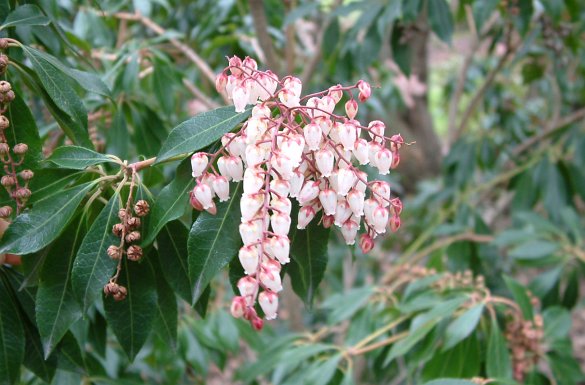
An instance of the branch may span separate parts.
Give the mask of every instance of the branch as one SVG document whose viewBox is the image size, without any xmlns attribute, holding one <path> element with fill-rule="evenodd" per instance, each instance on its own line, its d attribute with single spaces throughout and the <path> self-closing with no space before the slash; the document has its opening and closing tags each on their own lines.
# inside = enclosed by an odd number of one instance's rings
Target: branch
<svg viewBox="0 0 585 385">
<path fill-rule="evenodd" d="M 185 87 L 188 88 L 191 93 L 196 97 L 202 101 L 205 105 L 211 109 L 215 109 L 219 107 L 218 103 L 217 103 L 213 100 L 209 98 L 194 84 L 188 79 L 187 78 L 183 78 L 182 82 Z"/>
<path fill-rule="evenodd" d="M 249 0 L 250 11 L 252 16 L 255 30 L 261 48 L 264 54 L 267 65 L 271 70 L 277 74 L 279 74 L 279 62 L 277 59 L 273 46 L 272 40 L 268 32 L 268 24 L 265 13 L 263 1 L 261 0 Z"/>
<path fill-rule="evenodd" d="M 414 264 L 426 256 L 433 252 L 451 244 L 460 241 L 470 241 L 480 243 L 487 243 L 492 241 L 494 237 L 490 235 L 485 235 L 473 233 L 461 233 L 448 237 L 437 240 L 436 242 L 428 246 L 417 253 L 408 258 L 410 264 Z"/>
</svg>

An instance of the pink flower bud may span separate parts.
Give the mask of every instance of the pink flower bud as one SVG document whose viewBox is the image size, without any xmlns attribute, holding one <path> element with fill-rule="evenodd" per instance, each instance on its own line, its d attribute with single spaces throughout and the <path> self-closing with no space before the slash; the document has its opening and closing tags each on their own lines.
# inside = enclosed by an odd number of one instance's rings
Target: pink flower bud
<svg viewBox="0 0 585 385">
<path fill-rule="evenodd" d="M 257 220 L 253 220 L 255 221 L 250 221 L 244 222 L 240 224 L 239 229 L 240 235 L 244 245 L 249 245 L 257 242 L 261 240 L 263 232 L 262 224 Z"/>
<path fill-rule="evenodd" d="M 263 186 L 265 182 L 264 178 L 262 174 L 263 170 L 258 167 L 251 167 L 246 169 L 244 173 L 243 184 L 243 190 L 244 194 L 253 194 L 258 192 Z"/>
<path fill-rule="evenodd" d="M 304 127 L 303 131 L 305 140 L 308 147 L 310 151 L 315 151 L 319 149 L 322 138 L 322 130 L 319 125 L 314 123 L 310 123 Z"/>
<path fill-rule="evenodd" d="M 319 189 L 320 181 L 314 181 L 308 180 L 304 185 L 299 194 L 298 199 L 301 206 L 303 206 L 307 204 L 314 199 L 318 197 L 319 193 Z"/>
<path fill-rule="evenodd" d="M 384 123 L 378 120 L 374 120 L 369 123 L 368 128 L 369 134 L 372 139 L 376 142 L 381 143 L 384 141 L 385 125 Z"/>
<path fill-rule="evenodd" d="M 345 104 L 345 109 L 346 113 L 349 118 L 350 119 L 354 119 L 358 111 L 358 106 L 357 102 L 353 99 L 349 99 Z"/>
<path fill-rule="evenodd" d="M 250 322 L 255 330 L 258 331 L 262 330 L 264 322 L 262 319 L 257 316 L 253 317 L 252 317 Z"/>
<path fill-rule="evenodd" d="M 226 177 L 222 176 L 215 176 L 214 180 L 212 181 L 212 185 L 213 189 L 219 198 L 220 202 L 223 202 L 229 200 L 229 182 Z"/>
<path fill-rule="evenodd" d="M 390 147 L 392 151 L 398 151 L 402 146 L 404 144 L 404 140 L 400 134 L 395 134 L 390 137 Z"/>
<path fill-rule="evenodd" d="M 397 215 L 395 215 L 391 217 L 390 222 L 390 227 L 392 232 L 395 232 L 400 228 L 401 224 L 401 220 L 399 216 Z"/>
<path fill-rule="evenodd" d="M 278 85 L 276 80 L 276 76 L 270 71 L 266 71 L 266 72 L 258 74 L 259 89 L 259 96 L 260 100 L 265 101 L 269 99 L 274 96 L 274 93 Z"/>
<path fill-rule="evenodd" d="M 345 151 L 349 151 L 353 149 L 357 138 L 357 129 L 355 125 L 351 123 L 346 123 L 341 125 L 338 133 L 340 142 L 343 146 Z"/>
<path fill-rule="evenodd" d="M 352 150 L 353 154 L 358 161 L 360 165 L 367 165 L 369 162 L 369 157 L 368 144 L 366 140 L 361 138 L 357 139 Z"/>
<path fill-rule="evenodd" d="M 252 306 L 254 302 L 254 296 L 258 287 L 258 283 L 256 279 L 250 276 L 245 276 L 238 281 L 237 286 L 241 296 L 245 298 L 246 303 L 248 306 Z"/>
<path fill-rule="evenodd" d="M 366 254 L 370 252 L 373 248 L 374 244 L 374 242 L 372 238 L 369 234 L 365 233 L 360 236 L 359 245 L 362 252 L 362 253 Z"/>
<path fill-rule="evenodd" d="M 218 93 L 223 93 L 221 92 L 225 91 L 228 79 L 227 75 L 223 72 L 218 75 L 217 76 L 215 82 L 216 89 Z"/>
<path fill-rule="evenodd" d="M 228 59 L 230 67 L 241 67 L 242 65 L 242 61 L 239 57 L 235 56 L 232 57 Z M 242 74 L 242 72 L 240 68 L 230 68 L 230 70 L 233 75 L 238 76 Z"/>
<path fill-rule="evenodd" d="M 358 97 L 361 102 L 365 102 L 371 95 L 371 89 L 370 84 L 362 80 L 360 80 L 357 85 L 359 92 Z"/>
<path fill-rule="evenodd" d="M 296 198 L 297 198 L 300 193 L 301 189 L 303 186 L 304 180 L 304 176 L 301 172 L 297 171 L 294 171 L 293 174 L 290 179 L 290 189 L 289 193 L 291 197 Z"/>
<path fill-rule="evenodd" d="M 269 241 L 270 246 L 269 251 L 270 255 L 277 259 L 281 264 L 285 264 L 290 262 L 290 256 L 289 258 L 290 248 L 290 241 L 288 237 L 280 235 L 276 235 L 271 237 Z"/>
<path fill-rule="evenodd" d="M 328 96 L 332 97 L 336 104 L 340 101 L 343 96 L 343 91 L 341 90 L 342 86 L 338 83 L 337 85 L 330 87 L 328 91 Z"/>
<path fill-rule="evenodd" d="M 203 209 L 207 209 L 212 207 L 213 203 L 212 198 L 212 191 L 210 187 L 206 184 L 202 183 L 198 183 L 193 190 L 193 195 L 202 206 Z"/>
<path fill-rule="evenodd" d="M 312 221 L 316 214 L 315 210 L 310 206 L 304 206 L 299 210 L 298 217 L 297 229 L 305 229 L 308 224 Z"/>
<path fill-rule="evenodd" d="M 391 207 L 391 209 L 395 215 L 400 215 L 402 211 L 403 207 L 403 205 L 400 199 L 401 198 L 396 197 L 396 198 L 391 199 L 390 203 Z"/>
<path fill-rule="evenodd" d="M 249 90 L 239 84 L 238 86 L 235 86 L 232 92 L 232 97 L 234 104 L 235 108 L 235 112 L 239 113 L 244 112 L 250 98 L 250 94 Z"/>
<path fill-rule="evenodd" d="M 231 180 L 231 176 L 229 174 L 226 164 L 226 157 L 222 157 L 224 156 L 220 157 L 219 157 L 217 161 L 217 166 L 220 174 L 225 177 L 228 181 Z"/>
<path fill-rule="evenodd" d="M 399 165 L 400 161 L 400 153 L 398 152 L 394 152 L 392 161 L 391 168 L 394 169 Z"/>
<path fill-rule="evenodd" d="M 346 196 L 351 188 L 353 187 L 357 179 L 354 172 L 350 169 L 344 168 L 338 169 L 337 180 L 337 193 L 342 196 Z"/>
<path fill-rule="evenodd" d="M 339 227 L 340 227 L 351 217 L 352 213 L 351 209 L 348 203 L 345 199 L 340 199 L 338 202 L 335 215 L 334 217 L 335 219 L 334 224 Z"/>
<path fill-rule="evenodd" d="M 233 156 L 228 156 L 225 161 L 225 165 L 227 172 L 229 176 L 234 182 L 240 182 L 243 178 L 243 165 L 242 161 L 239 157 Z"/>
<path fill-rule="evenodd" d="M 275 197 L 271 200 L 270 204 L 271 208 L 275 209 L 285 214 L 290 215 L 290 214 L 292 210 L 292 205 L 291 200 L 285 197 Z"/>
<path fill-rule="evenodd" d="M 212 201 L 211 204 L 211 206 L 205 209 L 207 212 L 213 215 L 215 215 L 217 213 L 217 209 L 214 201 Z"/>
<path fill-rule="evenodd" d="M 319 192 L 319 199 L 322 205 L 325 215 L 334 215 L 336 210 L 337 204 L 337 193 L 332 189 L 326 189 Z"/>
<path fill-rule="evenodd" d="M 388 224 L 388 220 L 389 214 L 387 209 L 380 205 L 373 211 L 372 216 L 372 224 L 376 233 L 381 234 L 385 233 L 386 227 Z"/>
<path fill-rule="evenodd" d="M 262 268 L 260 272 L 259 277 L 261 284 L 266 288 L 276 293 L 280 292 L 282 289 L 282 285 L 281 278 L 279 272 L 273 269 L 267 268 Z"/>
<path fill-rule="evenodd" d="M 286 236 L 290 229 L 291 220 L 290 216 L 283 213 L 276 212 L 271 215 L 270 221 L 271 220 L 272 231 L 276 234 Z"/>
<path fill-rule="evenodd" d="M 325 177 L 329 177 L 332 172 L 334 164 L 334 155 L 332 151 L 326 148 L 320 150 L 315 153 L 315 157 L 317 168 L 321 174 Z"/>
<path fill-rule="evenodd" d="M 206 155 L 202 153 L 198 152 L 198 153 L 193 154 L 191 158 L 192 176 L 195 178 L 201 176 L 207 167 L 208 163 L 208 159 Z"/>
<path fill-rule="evenodd" d="M 335 220 L 334 216 L 332 215 L 324 215 L 322 218 L 322 226 L 325 228 L 329 228 L 334 224 Z"/>
<path fill-rule="evenodd" d="M 375 163 L 381 175 L 387 175 L 393 162 L 393 156 L 391 151 L 387 148 L 383 148 L 383 149 L 377 152 L 375 156 Z"/>
<path fill-rule="evenodd" d="M 300 97 L 302 90 L 302 84 L 301 80 L 295 77 L 290 76 L 285 78 L 283 85 L 284 88 L 292 92 L 296 97 Z"/>
<path fill-rule="evenodd" d="M 390 186 L 387 182 L 383 181 L 375 181 L 369 186 L 373 193 L 372 197 L 378 201 L 383 207 L 387 207 L 390 203 L 390 197 L 391 191 Z"/>
<path fill-rule="evenodd" d="M 326 115 L 321 111 L 320 104 L 320 99 L 317 97 L 311 97 L 306 103 L 307 111 L 308 115 L 313 118 Z"/>
<path fill-rule="evenodd" d="M 329 114 L 332 114 L 335 108 L 336 103 L 337 103 L 334 98 L 328 95 L 325 96 L 321 98 L 320 107 L 324 111 Z"/>
<path fill-rule="evenodd" d="M 202 211 L 203 209 L 202 205 L 201 204 L 194 195 L 192 190 L 189 194 L 190 196 L 190 203 L 193 208 L 198 211 Z"/>
<path fill-rule="evenodd" d="M 235 296 L 232 300 L 230 308 L 231 315 L 235 318 L 240 318 L 244 316 L 246 309 L 246 302 L 244 297 L 240 296 Z"/>
<path fill-rule="evenodd" d="M 364 215 L 363 208 L 364 210 L 365 195 L 364 193 L 354 188 L 348 193 L 347 198 L 348 203 L 354 215 L 359 216 L 357 217 Z"/>
<path fill-rule="evenodd" d="M 284 197 L 288 196 L 289 193 L 291 188 L 291 183 L 288 181 L 282 179 L 274 178 L 270 181 L 270 187 L 271 191 L 276 192 L 279 196 Z"/>
<path fill-rule="evenodd" d="M 350 219 L 351 220 L 348 220 L 342 225 L 341 230 L 342 236 L 343 236 L 346 243 L 346 244 L 351 245 L 355 244 L 355 240 L 359 226 L 357 223 Z"/>
<path fill-rule="evenodd" d="M 238 255 L 240 263 L 244 269 L 246 275 L 251 275 L 255 274 L 259 263 L 259 252 L 257 246 L 243 246 L 239 251 Z"/>
<path fill-rule="evenodd" d="M 264 313 L 267 320 L 271 320 L 277 318 L 278 300 L 278 295 L 270 290 L 266 290 L 261 292 L 258 297 L 258 301 Z"/>
<path fill-rule="evenodd" d="M 240 203 L 240 208 L 241 212 L 242 220 L 247 221 L 251 220 L 257 213 L 263 205 L 265 197 L 263 193 L 248 194 L 244 193 L 241 198 Z"/>
<path fill-rule="evenodd" d="M 256 71 L 258 68 L 257 62 L 253 59 L 248 56 L 245 56 L 247 57 L 243 60 L 242 65 L 244 67 L 246 67 L 246 69 L 250 69 Z M 252 71 L 248 72 L 247 70 L 248 74 L 252 74 Z"/>
</svg>

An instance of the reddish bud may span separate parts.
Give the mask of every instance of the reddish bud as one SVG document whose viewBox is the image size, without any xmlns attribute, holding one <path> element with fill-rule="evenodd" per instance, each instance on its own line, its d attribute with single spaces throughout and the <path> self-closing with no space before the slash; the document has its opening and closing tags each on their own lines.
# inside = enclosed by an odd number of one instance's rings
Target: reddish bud
<svg viewBox="0 0 585 385">
<path fill-rule="evenodd" d="M 133 261 L 138 261 L 142 258 L 143 252 L 141 247 L 136 245 L 133 245 L 129 247 L 128 246 L 127 253 L 128 260 Z"/>
<path fill-rule="evenodd" d="M 135 214 L 140 217 L 146 216 L 149 212 L 150 208 L 148 202 L 144 200 L 140 200 L 135 204 L 134 209 Z"/>
<path fill-rule="evenodd" d="M 401 224 L 401 220 L 399 216 L 397 215 L 393 215 L 395 216 L 392 216 L 389 222 L 390 222 L 390 228 L 392 232 L 395 232 L 400 228 Z"/>
<path fill-rule="evenodd" d="M 324 228 L 329 228 L 334 224 L 335 220 L 335 219 L 334 215 L 324 215 L 322 218 L 322 224 Z"/>
<path fill-rule="evenodd" d="M 19 155 L 24 155 L 28 150 L 28 145 L 27 145 L 23 143 L 18 143 L 20 144 L 16 144 L 13 149 L 14 154 Z"/>
<path fill-rule="evenodd" d="M 262 330 L 264 323 L 263 319 L 260 319 L 262 318 L 256 316 L 256 317 L 251 320 L 251 323 L 254 329 L 258 331 Z"/>
<path fill-rule="evenodd" d="M 374 245 L 374 242 L 372 238 L 369 234 L 365 233 L 360 236 L 359 244 L 361 251 L 365 254 L 369 253 L 372 249 Z"/>
</svg>

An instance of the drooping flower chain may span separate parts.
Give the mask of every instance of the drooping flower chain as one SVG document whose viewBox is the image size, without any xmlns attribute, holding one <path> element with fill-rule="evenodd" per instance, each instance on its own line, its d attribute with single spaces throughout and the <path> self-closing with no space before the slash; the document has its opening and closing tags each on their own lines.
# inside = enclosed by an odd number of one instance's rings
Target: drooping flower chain
<svg viewBox="0 0 585 385">
<path fill-rule="evenodd" d="M 217 77 L 216 85 L 219 92 L 226 92 L 234 103 L 236 112 L 243 112 L 248 104 L 254 105 L 250 117 L 238 132 L 225 134 L 222 139 L 222 147 L 214 154 L 198 152 L 191 157 L 193 176 L 198 181 L 191 194 L 191 204 L 196 209 L 216 213 L 214 196 L 222 202 L 229 199 L 229 181 L 243 182 L 243 193 L 240 204 L 241 222 L 239 230 L 244 245 L 239 252 L 239 259 L 246 274 L 237 284 L 241 295 L 234 298 L 231 307 L 233 317 L 245 317 L 257 330 L 264 326 L 254 307 L 257 301 L 268 320 L 277 318 L 278 294 L 282 289 L 280 273 L 282 265 L 289 262 L 290 241 L 288 235 L 291 223 L 291 198 L 295 198 L 300 206 L 297 229 L 304 229 L 316 216 L 319 211 L 323 211 L 321 223 L 324 227 L 339 226 L 347 245 L 354 244 L 363 219 L 364 232 L 359 238 L 359 246 L 365 254 L 373 248 L 373 238 L 385 232 L 388 226 L 393 232 L 399 228 L 402 204 L 399 198 L 391 198 L 390 185 L 384 181 L 367 181 L 367 175 L 353 164 L 352 157 L 361 165 L 371 164 L 384 176 L 400 162 L 399 150 L 404 141 L 400 135 L 385 137 L 385 123 L 375 120 L 364 126 L 354 119 L 359 108 L 352 92 L 357 89 L 359 101 L 363 102 L 371 96 L 371 86 L 363 80 L 349 87 L 332 86 L 328 90 L 301 97 L 302 82 L 291 75 L 280 79 L 270 71 L 260 72 L 254 59 L 231 57 L 227 68 Z M 351 98 L 345 104 L 345 116 L 336 115 L 333 111 L 345 93 Z M 366 130 L 371 141 L 361 138 L 361 130 Z"/>
</svg>

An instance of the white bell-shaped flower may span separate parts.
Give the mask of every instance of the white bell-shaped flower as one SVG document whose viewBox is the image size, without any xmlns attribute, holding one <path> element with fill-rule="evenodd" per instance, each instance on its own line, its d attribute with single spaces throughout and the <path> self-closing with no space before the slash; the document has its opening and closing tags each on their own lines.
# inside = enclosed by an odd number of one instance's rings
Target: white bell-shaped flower
<svg viewBox="0 0 585 385">
<path fill-rule="evenodd" d="M 212 194 L 213 194 L 212 190 L 207 184 L 203 183 L 198 183 L 193 190 L 193 194 L 195 198 L 199 201 L 203 209 L 210 209 L 213 205 Z"/>
<path fill-rule="evenodd" d="M 244 269 L 246 275 L 252 275 L 256 273 L 258 267 L 259 261 L 259 253 L 258 246 L 254 245 L 248 246 L 243 246 L 239 251 L 238 255 L 240 263 Z"/>
<path fill-rule="evenodd" d="M 212 187 L 216 194 L 219 198 L 220 202 L 224 202 L 229 200 L 229 182 L 227 178 L 220 175 L 216 175 L 212 182 Z"/>
<path fill-rule="evenodd" d="M 308 224 L 312 221 L 316 214 L 315 209 L 311 206 L 305 206 L 301 207 L 298 214 L 297 229 L 305 229 Z"/>
<path fill-rule="evenodd" d="M 337 192 L 332 189 L 324 189 L 319 192 L 319 199 L 323 208 L 325 215 L 334 215 L 336 210 L 337 204 Z"/>
<path fill-rule="evenodd" d="M 315 159 L 317 168 L 321 174 L 325 177 L 329 177 L 332 173 L 335 159 L 332 151 L 326 148 L 320 150 L 315 153 Z"/>
<path fill-rule="evenodd" d="M 265 315 L 265 318 L 268 320 L 277 319 L 278 301 L 278 295 L 270 290 L 265 290 L 260 293 L 258 297 L 258 301 Z"/>
<path fill-rule="evenodd" d="M 206 169 L 208 164 L 208 156 L 203 153 L 198 152 L 198 153 L 193 154 L 191 158 L 192 176 L 195 178 L 201 176 Z"/>
</svg>

